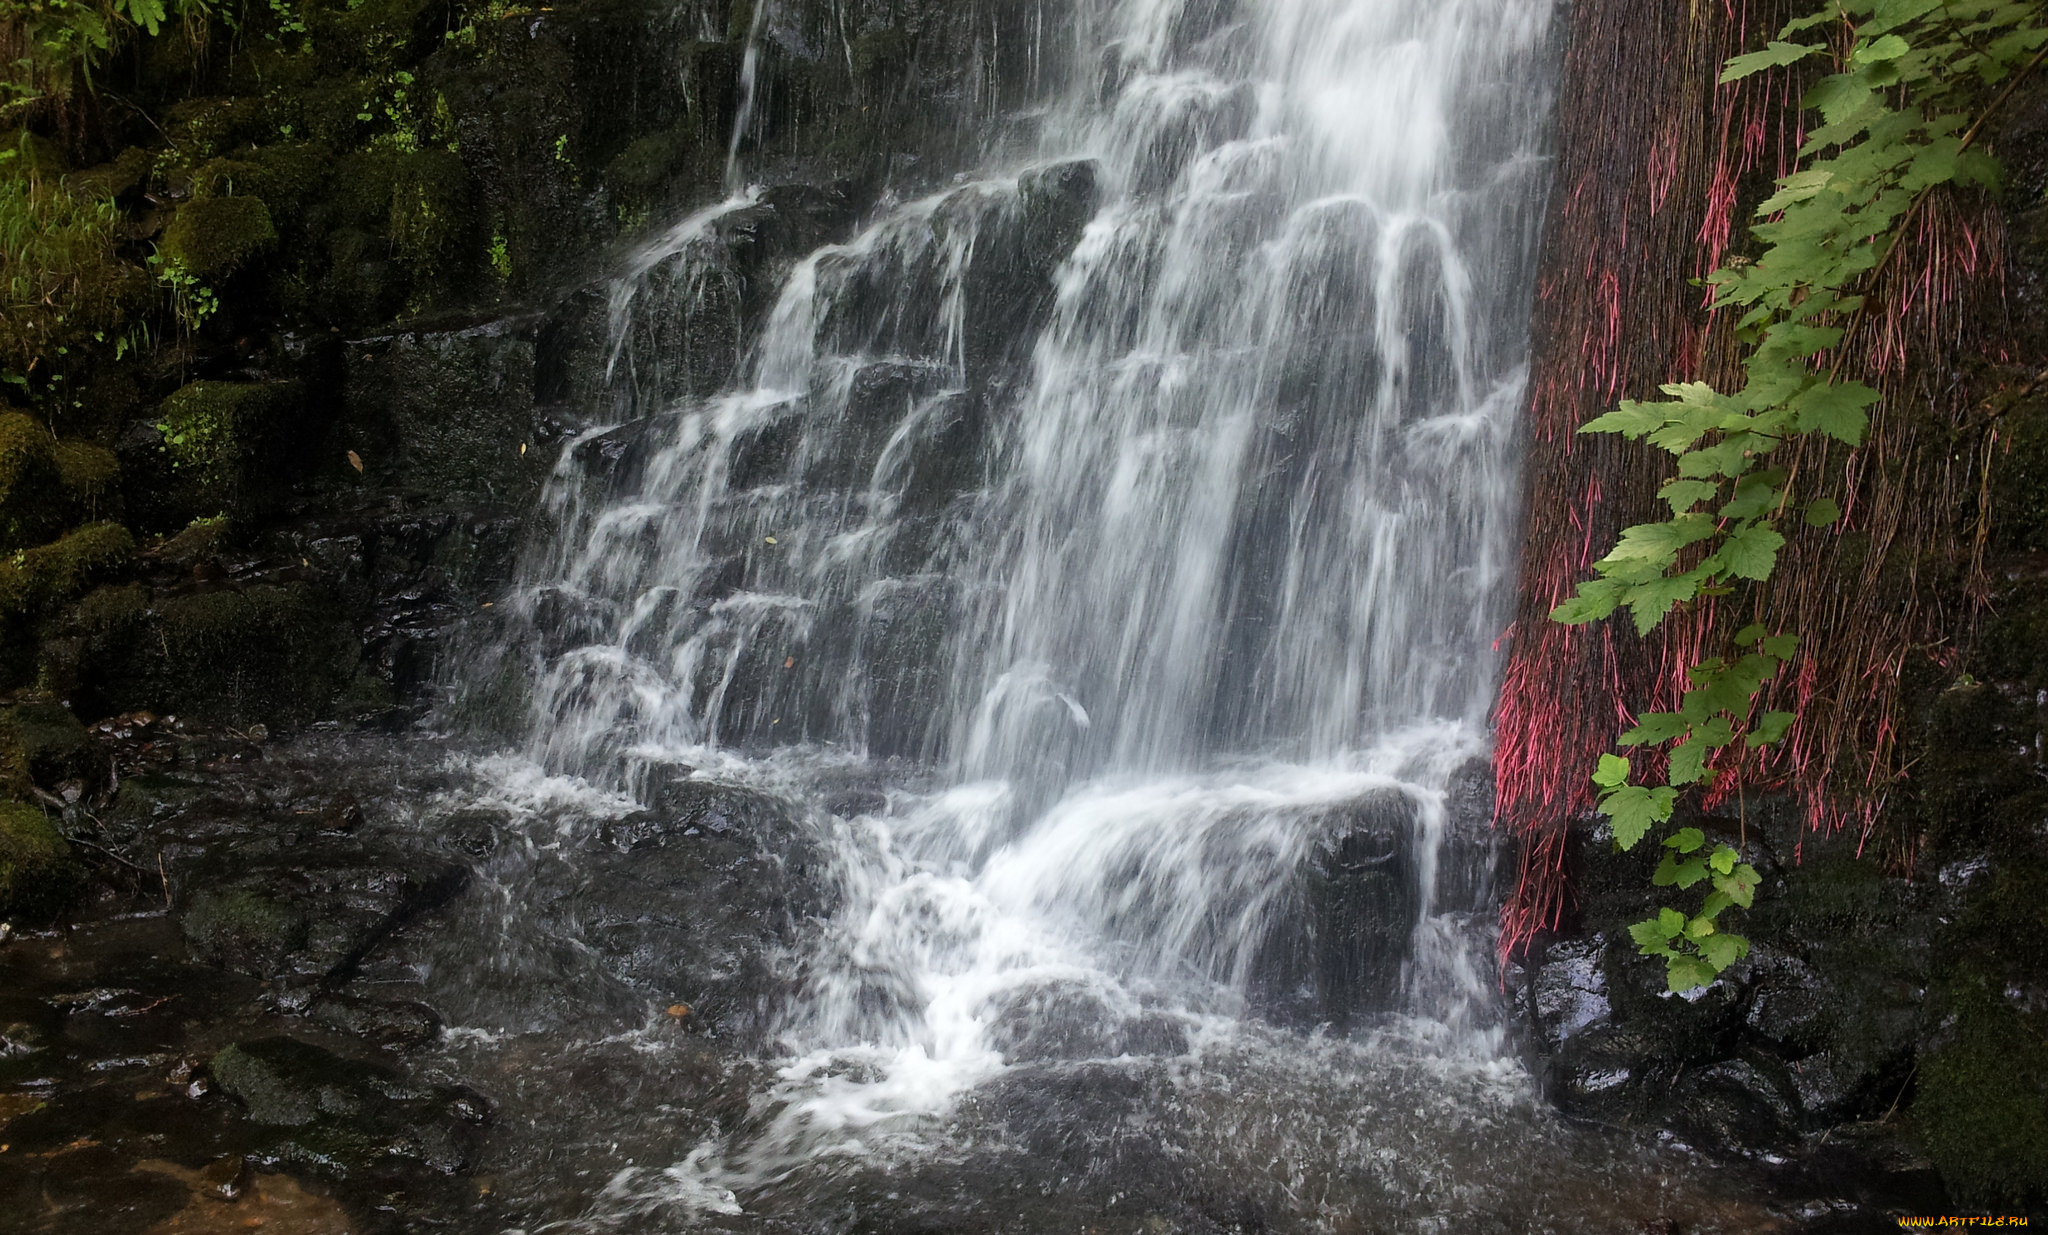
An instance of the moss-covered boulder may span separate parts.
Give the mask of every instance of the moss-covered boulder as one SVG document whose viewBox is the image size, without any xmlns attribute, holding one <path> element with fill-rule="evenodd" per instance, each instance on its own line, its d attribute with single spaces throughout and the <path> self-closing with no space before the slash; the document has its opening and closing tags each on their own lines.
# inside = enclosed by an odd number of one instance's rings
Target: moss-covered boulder
<svg viewBox="0 0 2048 1235">
<path fill-rule="evenodd" d="M 59 486 L 70 507 L 87 519 L 97 520 L 115 512 L 119 497 L 120 465 L 116 455 L 104 447 L 85 441 L 66 439 L 57 441 L 53 447 L 53 460 Z"/>
<path fill-rule="evenodd" d="M 2026 1012 L 1967 978 L 1959 991 L 1948 1041 L 1922 1060 L 1917 1097 L 1910 1110 L 1915 1131 L 1952 1192 L 1964 1203 L 2005 1208 L 2048 1199 L 2048 1016 Z"/>
<path fill-rule="evenodd" d="M 63 705 L 52 703 L 28 703 L 0 710 L 0 767 L 16 766 L 29 784 L 52 788 L 74 780 L 88 787 L 99 787 L 106 779 L 108 760 L 83 724 Z"/>
<path fill-rule="evenodd" d="M 206 283 L 223 280 L 276 244 L 277 233 L 269 210 L 262 200 L 248 195 L 197 199 L 182 206 L 164 231 L 160 244 L 161 253 L 181 271 Z"/>
<path fill-rule="evenodd" d="M 0 412 L 0 551 L 10 551 L 47 540 L 61 526 L 60 482 L 54 440 L 44 427 L 28 415 L 18 412 Z"/>
<path fill-rule="evenodd" d="M 82 527 L 49 544 L 15 553 L 11 558 L 0 559 L 0 643 L 19 637 L 23 624 L 52 607 L 82 595 L 92 585 L 118 572 L 133 557 L 134 541 L 126 529 L 115 523 L 101 522 Z"/>
<path fill-rule="evenodd" d="M 286 413 L 299 391 L 290 383 L 256 383 L 203 380 L 186 385 L 167 397 L 161 405 L 156 428 L 162 434 L 163 451 L 185 511 L 192 517 L 251 511 L 266 505 L 277 459 L 276 447 Z"/>
<path fill-rule="evenodd" d="M 40 924 L 53 918 L 73 904 L 84 887 L 84 871 L 73 859 L 68 846 L 40 809 L 19 802 L 0 803 L 0 919 Z"/>
<path fill-rule="evenodd" d="M 290 729 L 328 715 L 341 692 L 355 679 L 361 644 L 328 595 L 304 583 L 215 589 L 152 599 L 140 589 L 108 589 L 87 598 L 73 617 L 85 640 L 80 656 L 79 696 L 94 713 L 115 713 L 143 709 L 237 727 L 260 723 Z"/>
<path fill-rule="evenodd" d="M 183 915 L 182 930 L 195 960 L 261 977 L 272 977 L 283 969 L 291 955 L 307 947 L 310 926 L 305 912 L 276 898 L 250 889 L 201 892 Z"/>
</svg>

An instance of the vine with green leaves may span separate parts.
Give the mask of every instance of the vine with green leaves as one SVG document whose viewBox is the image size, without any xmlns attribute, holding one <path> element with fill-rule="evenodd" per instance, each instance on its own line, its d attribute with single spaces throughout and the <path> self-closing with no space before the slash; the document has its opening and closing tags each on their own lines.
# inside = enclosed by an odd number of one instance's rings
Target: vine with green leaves
<svg viewBox="0 0 2048 1235">
<path fill-rule="evenodd" d="M 1830 0 L 1821 11 L 1792 21 L 1765 49 L 1728 60 L 1722 83 L 1830 55 L 1836 68 L 1807 91 L 1802 106 L 1818 114 L 1792 171 L 1757 209 L 1758 257 L 1732 260 L 1709 276 L 1712 309 L 1731 313 L 1744 354 L 1742 388 L 1724 393 L 1701 381 L 1664 385 L 1662 401 L 1625 401 L 1579 430 L 1644 440 L 1676 457 L 1676 475 L 1658 491 L 1671 517 L 1630 527 L 1552 619 L 1572 625 L 1601 621 L 1624 608 L 1645 636 L 1675 610 L 1771 578 L 1791 519 L 1821 529 L 1842 518 L 1836 501 L 1795 491 L 1797 476 L 1773 459 L 1801 438 L 1862 446 L 1878 390 L 1842 373 L 1849 340 L 1874 309 L 1870 297 L 1930 192 L 1946 185 L 1992 187 L 1998 168 L 1977 146 L 1989 118 L 2048 53 L 2043 5 L 2005 0 Z M 1713 781 L 1715 756 L 1738 741 L 1753 749 L 1779 742 L 1796 718 L 1786 711 L 1758 711 L 1761 694 L 1797 651 L 1798 636 L 1752 622 L 1734 634 L 1732 653 L 1691 664 L 1677 711 L 1642 713 L 1617 742 L 1627 749 L 1666 747 L 1663 783 L 1639 783 L 1628 755 L 1603 754 L 1592 778 L 1618 850 L 1630 850 L 1673 817 L 1682 791 Z M 1747 940 L 1720 925 L 1725 910 L 1751 907 L 1761 877 L 1736 849 L 1685 826 L 1662 838 L 1656 886 L 1705 892 L 1691 909 L 1667 907 L 1629 929 L 1642 954 L 1664 958 L 1669 989 L 1680 993 L 1706 985 L 1750 950 Z"/>
</svg>

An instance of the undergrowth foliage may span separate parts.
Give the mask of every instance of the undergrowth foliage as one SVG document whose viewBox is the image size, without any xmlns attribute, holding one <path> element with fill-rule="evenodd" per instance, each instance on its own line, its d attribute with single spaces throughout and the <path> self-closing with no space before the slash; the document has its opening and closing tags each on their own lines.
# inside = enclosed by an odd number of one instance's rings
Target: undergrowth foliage
<svg viewBox="0 0 2048 1235">
<path fill-rule="evenodd" d="M 2043 4 L 1987 0 L 1832 0 L 1820 11 L 1792 21 L 1765 49 L 1728 60 L 1723 82 L 1828 56 L 1836 69 L 1809 89 L 1802 106 L 1818 114 L 1793 170 L 1757 209 L 1755 260 L 1733 259 L 1709 276 L 1712 309 L 1736 314 L 1736 337 L 1746 350 L 1741 389 L 1723 392 L 1703 382 L 1665 384 L 1663 401 L 1627 401 L 1579 429 L 1649 442 L 1675 457 L 1676 475 L 1658 491 L 1671 517 L 1630 527 L 1552 619 L 1567 624 L 1595 623 L 1626 608 L 1638 633 L 1647 634 L 1679 606 L 1699 605 L 1711 625 L 1714 599 L 1771 576 L 1790 530 L 1828 528 L 1842 519 L 1836 476 L 1806 476 L 1773 462 L 1780 449 L 1803 437 L 1861 447 L 1879 391 L 1843 371 L 1844 343 L 1883 307 L 1868 297 L 1931 190 L 1946 185 L 1994 186 L 1997 164 L 1974 148 L 1989 116 L 2048 53 Z M 1726 654 L 1692 663 L 1678 711 L 1644 713 L 1618 739 L 1619 746 L 1663 754 L 1661 784 L 1653 774 L 1659 759 L 1603 754 L 1592 777 L 1619 849 L 1630 850 L 1672 819 L 1682 790 L 1714 780 L 1716 756 L 1739 743 L 1749 749 L 1778 742 L 1795 718 L 1788 712 L 1758 710 L 1761 693 L 1798 651 L 1798 635 L 1751 621 L 1725 640 Z M 1686 826 L 1663 838 L 1656 885 L 1705 893 L 1691 910 L 1668 907 L 1630 929 L 1643 954 L 1665 958 L 1669 988 L 1680 992 L 1704 985 L 1748 952 L 1748 941 L 1719 925 L 1724 910 L 1750 907 L 1760 876 L 1734 849 Z"/>
</svg>

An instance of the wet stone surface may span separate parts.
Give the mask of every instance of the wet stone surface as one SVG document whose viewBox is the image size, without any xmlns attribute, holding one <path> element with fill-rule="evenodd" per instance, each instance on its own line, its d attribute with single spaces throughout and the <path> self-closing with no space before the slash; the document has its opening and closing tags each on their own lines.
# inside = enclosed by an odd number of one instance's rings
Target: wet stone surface
<svg viewBox="0 0 2048 1235">
<path fill-rule="evenodd" d="M 1369 1003 L 1372 974 L 1331 944 L 1386 899 L 1339 893 L 1408 854 L 1409 808 L 1369 797 L 1346 807 L 1306 866 L 1292 972 L 1322 1001 L 1317 1033 L 1115 1005 L 1083 981 L 1018 987 L 989 1015 L 1002 1070 L 964 1091 L 945 1118 L 850 1125 L 841 1149 L 819 1156 L 817 1084 L 864 1085 L 881 1068 L 854 1050 L 804 1064 L 783 1053 L 776 1014 L 806 1000 L 817 929 L 843 907 L 832 830 L 897 811 L 907 791 L 875 767 L 827 764 L 806 781 L 806 809 L 772 775 L 748 785 L 667 762 L 633 769 L 638 800 L 419 739 L 314 735 L 287 745 L 133 719 L 94 730 L 108 781 L 57 821 L 91 848 L 92 893 L 51 929 L 17 931 L 0 952 L 0 1228 L 165 1235 L 250 1229 L 340 1235 L 425 1231 L 1042 1232 L 1082 1228 L 1160 1233 L 1421 1229 L 1422 1216 L 1478 1231 L 1854 1231 L 1910 1200 L 1915 1168 L 1880 1129 L 1846 1124 L 1826 1143 L 1787 1146 L 1801 1118 L 1763 1056 L 1739 1053 L 1681 1075 L 1689 1141 L 1719 1156 L 1554 1119 L 1510 1063 L 1437 1054 Z M 1595 943 L 1556 946 L 1534 978 L 1535 1027 L 1561 1043 L 1557 1098 L 1573 1111 L 1643 1088 L 1659 1054 L 1613 1031 L 1617 991 Z M 1815 1013 L 1785 964 L 1736 1015 L 1760 1038 L 1811 1045 Z M 1792 1082 L 1820 1096 L 1842 1088 L 1821 1049 L 1799 1058 Z M 1345 997 L 1358 1024 L 1348 1035 L 1330 1024 Z"/>
<path fill-rule="evenodd" d="M 567 955 L 596 958 L 587 969 L 570 962 L 572 995 L 553 1008 L 512 974 L 500 1000 L 487 980 L 495 960 L 469 943 L 450 972 L 438 972 L 449 926 L 516 920 L 499 912 L 507 867 L 529 865 L 535 839 L 500 812 L 445 810 L 438 795 L 473 776 L 448 770 L 433 743 L 309 738 L 289 750 L 152 717 L 99 727 L 92 751 L 113 774 L 52 822 L 80 839 L 94 890 L 48 930 L 14 929 L 0 945 L 0 1210 L 5 1230 L 154 1233 L 263 1229 L 315 1233 L 503 1229 L 491 1184 L 498 1101 L 469 1080 L 449 1046 L 445 1008 L 498 1027 L 522 1017 L 599 1039 L 652 1024 L 689 1044 L 687 1067 L 714 1089 L 731 1068 L 732 1035 L 755 1024 L 773 987 L 762 951 L 785 943 L 818 893 L 777 877 L 798 843 L 768 798 L 683 784 L 654 797 L 664 811 L 618 811 L 602 836 L 595 817 L 562 822 L 575 853 L 551 891 L 516 915 Z M 480 1082 L 520 1093 L 500 1068 L 482 1069 Z M 770 862 L 766 830 L 785 828 Z"/>
</svg>

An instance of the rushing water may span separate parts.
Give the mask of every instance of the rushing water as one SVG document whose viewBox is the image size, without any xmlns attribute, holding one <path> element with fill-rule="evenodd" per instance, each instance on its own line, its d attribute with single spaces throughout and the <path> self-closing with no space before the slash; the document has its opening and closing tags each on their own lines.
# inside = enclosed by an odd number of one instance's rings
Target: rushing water
<svg viewBox="0 0 2048 1235">
<path fill-rule="evenodd" d="M 529 556 L 501 656 L 529 682 L 526 761 L 598 792 L 645 796 L 681 765 L 804 800 L 827 775 L 872 771 L 872 800 L 818 819 L 837 906 L 806 946 L 797 992 L 773 1017 L 774 1071 L 745 1127 L 674 1147 L 674 1166 L 624 1168 L 596 1202 L 591 1222 L 644 1214 L 721 1215 L 823 1160 L 927 1152 L 973 1123 L 961 1106 L 1031 1060 L 1184 1059 L 1294 1040 L 1245 1017 L 1373 1030 L 1348 1067 L 1395 1092 L 1456 1064 L 1473 1094 L 1505 1082 L 1487 949 L 1489 847 L 1468 784 L 1482 757 L 1510 562 L 1515 446 L 1550 100 L 1552 0 L 1076 0 L 1075 89 L 1051 106 L 1037 156 L 877 210 L 851 237 L 795 261 L 737 380 L 707 384 L 693 357 L 737 285 L 729 236 L 772 202 L 756 188 L 698 212 L 637 254 L 611 286 L 604 423 L 571 443 L 547 492 L 552 538 Z M 1290 935 L 1332 930 L 1303 871 L 1342 869 L 1370 903 L 1344 972 L 1290 960 Z M 729 180 L 742 183 L 743 106 Z"/>
</svg>

